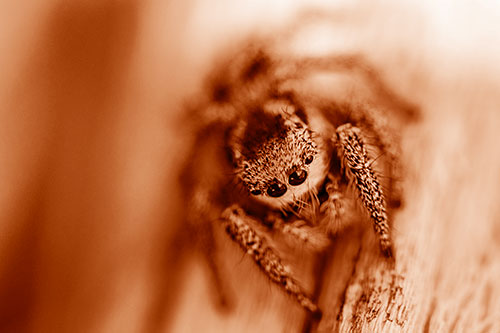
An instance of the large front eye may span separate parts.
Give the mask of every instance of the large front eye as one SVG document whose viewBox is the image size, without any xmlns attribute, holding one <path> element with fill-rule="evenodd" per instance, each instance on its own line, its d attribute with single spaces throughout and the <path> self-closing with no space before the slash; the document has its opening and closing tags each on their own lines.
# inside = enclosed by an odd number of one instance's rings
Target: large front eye
<svg viewBox="0 0 500 333">
<path fill-rule="evenodd" d="M 302 184 L 306 180 L 307 176 L 307 172 L 304 170 L 296 170 L 298 171 L 294 171 L 289 177 L 289 184 L 295 186 Z"/>
<path fill-rule="evenodd" d="M 268 195 L 269 195 L 272 197 L 279 197 L 285 194 L 287 190 L 287 188 L 285 184 L 279 183 L 278 182 L 271 185 L 270 185 L 267 191 Z"/>
</svg>

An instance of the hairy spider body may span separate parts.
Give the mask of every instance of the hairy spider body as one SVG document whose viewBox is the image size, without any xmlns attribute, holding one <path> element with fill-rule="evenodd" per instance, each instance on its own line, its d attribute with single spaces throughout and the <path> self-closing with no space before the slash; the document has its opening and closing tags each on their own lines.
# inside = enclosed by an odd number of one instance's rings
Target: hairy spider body
<svg viewBox="0 0 500 333">
<path fill-rule="evenodd" d="M 188 201 L 187 222 L 197 230 L 210 230 L 205 226 L 213 222 L 223 226 L 226 232 L 255 262 L 265 275 L 295 298 L 302 307 L 313 313 L 319 313 L 319 309 L 286 267 L 280 255 L 268 242 L 266 232 L 261 226 L 289 235 L 294 242 L 321 251 L 344 225 L 361 220 L 371 221 L 384 256 L 392 257 L 393 253 L 386 202 L 400 202 L 393 182 L 384 183 L 388 191 L 384 191 L 379 175 L 381 171 L 393 179 L 398 176 L 397 144 L 382 118 L 384 113 L 367 104 L 346 107 L 337 103 L 335 97 L 316 99 L 301 92 L 309 75 L 316 70 L 327 71 L 350 70 L 354 64 L 361 62 L 358 58 L 300 59 L 274 56 L 262 48 L 252 48 L 250 52 L 229 62 L 212 79 L 207 100 L 196 108 L 194 122 L 197 127 L 197 141 L 184 176 Z M 205 252 L 219 282 L 217 269 L 209 250 Z M 211 237 L 205 237 L 205 247 L 213 246 Z"/>
</svg>

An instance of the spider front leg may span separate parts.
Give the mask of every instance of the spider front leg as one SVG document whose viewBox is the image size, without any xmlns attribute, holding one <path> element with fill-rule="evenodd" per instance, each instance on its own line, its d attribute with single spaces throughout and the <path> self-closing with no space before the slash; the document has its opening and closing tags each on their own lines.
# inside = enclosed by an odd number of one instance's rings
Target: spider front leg
<svg viewBox="0 0 500 333">
<path fill-rule="evenodd" d="M 382 188 L 372 167 L 373 160 L 370 159 L 363 138 L 362 130 L 348 123 L 340 126 L 336 129 L 337 137 L 337 152 L 342 164 L 343 169 L 347 178 L 352 182 L 357 190 L 363 206 L 368 212 L 372 221 L 375 232 L 378 234 L 380 247 L 384 256 L 388 257 L 392 257 L 393 253 L 388 221 L 386 210 L 386 204 Z"/>
<path fill-rule="evenodd" d="M 234 205 L 225 210 L 222 214 L 221 220 L 228 235 L 248 254 L 249 254 L 262 271 L 269 277 L 271 281 L 281 286 L 289 294 L 295 298 L 302 307 L 314 314 L 320 316 L 321 313 L 316 304 L 310 299 L 299 285 L 292 277 L 290 272 L 282 263 L 280 258 L 273 248 L 267 245 L 265 239 L 258 234 L 251 226 L 250 218 L 241 207 Z"/>
<path fill-rule="evenodd" d="M 216 251 L 216 241 L 214 237 L 214 222 L 216 222 L 218 217 L 218 212 L 211 205 L 210 197 L 214 196 L 213 192 L 209 190 L 210 188 L 209 184 L 203 183 L 202 186 L 197 186 L 190 190 L 188 200 L 190 209 L 187 210 L 186 228 L 189 230 L 188 234 L 192 237 L 197 249 L 202 256 L 209 272 L 212 284 L 210 287 L 219 310 L 224 311 L 229 310 L 232 302 L 227 286 L 224 284 L 223 279 L 224 274 L 215 257 Z"/>
</svg>

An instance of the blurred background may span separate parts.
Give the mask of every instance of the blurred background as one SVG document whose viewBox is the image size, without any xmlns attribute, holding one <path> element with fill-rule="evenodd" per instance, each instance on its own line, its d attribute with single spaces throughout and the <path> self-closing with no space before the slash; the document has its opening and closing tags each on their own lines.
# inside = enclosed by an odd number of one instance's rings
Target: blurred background
<svg viewBox="0 0 500 333">
<path fill-rule="evenodd" d="M 242 310 L 226 318 L 213 309 L 202 264 L 179 264 L 190 258 L 176 239 L 180 209 L 184 209 L 177 187 L 177 178 L 192 137 L 180 124 L 184 100 L 198 90 L 218 53 L 250 32 L 268 33 L 295 20 L 305 8 L 314 7 L 329 12 L 336 24 L 332 37 L 315 43 L 306 36 L 305 50 L 355 51 L 367 55 L 401 95 L 422 106 L 423 122 L 406 138 L 407 160 L 413 165 L 410 195 L 413 199 L 403 215 L 408 221 L 398 232 L 414 236 L 412 245 L 428 243 L 429 249 L 414 250 L 421 266 L 431 254 L 442 258 L 428 268 L 431 277 L 446 260 L 454 263 L 448 273 L 450 281 L 464 266 L 482 261 L 489 267 L 484 284 L 499 271 L 497 263 L 500 244 L 499 209 L 500 159 L 498 144 L 500 70 L 499 5 L 492 2 L 470 3 L 466 1 L 416 2 L 376 1 L 336 2 L 308 1 L 131 1 L 36 0 L 27 2 L 4 1 L 0 5 L 0 267 L 0 332 L 85 332 L 228 331 L 283 330 L 283 319 L 279 309 Z M 493 303 L 498 302 L 500 290 L 493 282 L 489 283 Z M 249 263 L 237 266 L 235 276 L 246 276 Z M 253 289 L 244 287 L 239 299 L 250 297 Z M 430 239 L 415 230 L 435 231 Z M 464 238 L 474 243 L 469 247 L 462 246 Z M 449 290 L 463 288 L 450 282 Z M 437 252 L 432 244 L 444 244 Z M 415 320 L 424 321 L 417 313 Z"/>
</svg>

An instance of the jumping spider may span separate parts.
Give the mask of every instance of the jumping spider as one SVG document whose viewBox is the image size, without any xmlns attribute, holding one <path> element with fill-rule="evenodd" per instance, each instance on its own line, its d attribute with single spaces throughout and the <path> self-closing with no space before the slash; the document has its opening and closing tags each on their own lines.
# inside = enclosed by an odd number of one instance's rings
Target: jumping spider
<svg viewBox="0 0 500 333">
<path fill-rule="evenodd" d="M 279 253 L 269 245 L 262 227 L 288 234 L 300 244 L 321 250 L 344 225 L 363 219 L 371 222 L 378 238 L 380 250 L 385 257 L 393 258 L 393 251 L 388 214 L 390 208 L 399 205 L 400 195 L 395 180 L 400 178 L 398 160 L 399 150 L 397 135 L 388 127 L 387 110 L 401 105 L 359 56 L 304 58 L 281 54 L 272 48 L 253 45 L 245 49 L 244 53 L 221 66 L 210 78 L 207 97 L 197 105 L 191 119 L 196 128 L 196 141 L 183 177 L 188 202 L 186 215 L 188 224 L 199 234 L 211 229 L 206 226 L 215 221 L 252 258 L 265 275 L 295 299 L 304 308 L 312 313 L 320 313 L 318 307 L 291 274 L 283 263 Z M 384 101 L 379 106 L 368 103 L 338 101 L 336 96 L 313 96 L 307 88 L 317 73 L 358 75 L 370 82 L 376 92 Z M 207 250 L 212 267 L 217 266 Z M 382 182 L 380 175 L 386 176 Z"/>
</svg>

